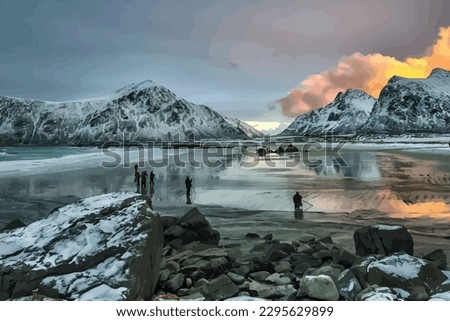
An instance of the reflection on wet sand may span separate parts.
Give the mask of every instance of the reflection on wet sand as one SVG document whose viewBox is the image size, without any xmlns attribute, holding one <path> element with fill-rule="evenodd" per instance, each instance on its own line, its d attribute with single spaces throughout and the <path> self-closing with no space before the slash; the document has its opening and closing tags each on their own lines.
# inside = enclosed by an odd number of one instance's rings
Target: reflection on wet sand
<svg viewBox="0 0 450 321">
<path fill-rule="evenodd" d="M 450 205 L 441 200 L 432 201 L 426 202 L 408 204 L 403 201 L 398 200 L 396 201 L 389 201 L 389 205 L 393 208 L 388 212 L 391 217 L 398 218 L 415 218 L 424 216 L 437 219 L 450 219 Z"/>
<path fill-rule="evenodd" d="M 449 210 L 450 174 L 441 166 L 447 159 L 422 160 L 402 155 L 385 152 L 363 151 L 345 151 L 340 154 L 344 162 L 336 161 L 332 155 L 311 154 L 311 160 L 321 160 L 322 165 L 316 166 L 304 162 L 295 155 L 273 158 L 268 161 L 263 158 L 253 158 L 236 154 L 225 154 L 223 158 L 224 162 L 213 168 L 202 164 L 197 168 L 188 165 L 180 167 L 174 164 L 161 168 L 143 168 L 156 174 L 153 198 L 154 205 L 169 204 L 177 205 L 186 203 L 185 177 L 189 176 L 194 178 L 191 198 L 192 204 L 217 205 L 254 210 L 271 210 L 292 212 L 292 195 L 299 190 L 306 200 L 315 206 L 309 211 L 334 213 L 351 212 L 359 210 L 373 210 L 385 213 L 393 218 L 426 216 L 450 220 Z M 0 179 L 0 198 L 8 199 L 8 207 L 0 208 L 0 220 L 19 215 L 13 208 L 22 208 L 27 204 L 40 201 L 39 216 L 43 217 L 56 206 L 54 200 L 66 197 L 85 197 L 107 192 L 136 190 L 132 168 L 97 168 L 60 173 L 53 175 L 38 175 L 8 179 Z M 204 155 L 196 150 L 197 160 L 201 160 Z"/>
</svg>

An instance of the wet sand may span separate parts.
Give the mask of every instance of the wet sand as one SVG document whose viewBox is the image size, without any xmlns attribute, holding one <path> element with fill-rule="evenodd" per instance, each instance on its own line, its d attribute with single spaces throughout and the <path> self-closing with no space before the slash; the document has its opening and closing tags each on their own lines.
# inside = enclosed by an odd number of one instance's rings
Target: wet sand
<svg viewBox="0 0 450 321">
<path fill-rule="evenodd" d="M 181 216 L 196 205 L 216 229 L 220 230 L 223 243 L 244 239 L 245 234 L 251 232 L 263 235 L 272 233 L 276 239 L 291 241 L 305 234 L 329 236 L 337 243 L 353 251 L 353 232 L 359 227 L 377 223 L 405 225 L 412 233 L 415 243 L 415 254 L 422 255 L 438 248 L 444 249 L 450 258 L 450 170 L 446 156 L 440 155 L 425 156 L 397 151 L 366 151 L 347 151 L 343 153 L 347 166 L 330 161 L 329 166 L 316 167 L 302 164 L 294 167 L 286 167 L 284 162 L 293 160 L 288 157 L 275 158 L 268 164 L 260 161 L 255 167 L 241 167 L 243 159 L 249 165 L 252 161 L 238 155 L 217 158 L 226 161 L 217 168 L 170 165 L 166 167 L 153 169 L 156 175 L 156 190 L 153 196 L 154 209 L 161 214 Z M 45 216 L 53 209 L 77 199 L 103 193 L 119 191 L 134 191 L 133 169 L 120 167 L 78 170 L 47 174 L 25 176 L 14 179 L 0 179 L 0 226 L 7 224 L 11 219 L 19 218 L 27 224 Z M 305 213 L 303 219 L 296 219 L 293 214 L 292 194 L 298 189 L 313 207 Z M 187 174 L 194 178 L 193 205 L 185 205 L 184 179 Z M 318 155 L 321 160 L 326 161 L 328 156 Z"/>
</svg>

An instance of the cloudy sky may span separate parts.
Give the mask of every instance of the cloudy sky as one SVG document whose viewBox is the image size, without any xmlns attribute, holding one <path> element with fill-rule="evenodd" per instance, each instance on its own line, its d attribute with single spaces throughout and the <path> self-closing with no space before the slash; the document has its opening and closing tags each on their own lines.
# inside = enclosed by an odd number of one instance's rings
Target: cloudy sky
<svg viewBox="0 0 450 321">
<path fill-rule="evenodd" d="M 23 97 L 51 100 L 67 100 L 95 96 L 111 92 L 129 83 L 150 79 L 167 87 L 183 98 L 208 105 L 227 116 L 234 116 L 249 121 L 281 123 L 291 121 L 276 103 L 313 74 L 319 74 L 334 68 L 338 62 L 357 53 L 363 56 L 377 53 L 402 61 L 409 57 L 422 57 L 436 39 L 440 28 L 450 26 L 450 0 L 287 0 L 283 1 L 267 0 L 194 0 L 95 0 L 0 0 L 0 95 Z"/>
</svg>

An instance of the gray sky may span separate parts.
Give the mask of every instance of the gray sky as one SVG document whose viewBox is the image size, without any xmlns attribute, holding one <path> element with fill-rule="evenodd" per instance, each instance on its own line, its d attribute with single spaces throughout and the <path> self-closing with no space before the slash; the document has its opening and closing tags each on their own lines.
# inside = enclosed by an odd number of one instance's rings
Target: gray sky
<svg viewBox="0 0 450 321">
<path fill-rule="evenodd" d="M 280 121 L 284 119 L 279 110 L 269 110 L 268 106 L 313 73 L 319 73 L 334 66 L 339 59 L 357 52 L 368 54 L 377 52 L 402 59 L 408 56 L 420 55 L 435 40 L 439 27 L 450 26 L 450 0 L 301 0 L 293 1 L 257 0 L 197 1 L 165 0 L 98 0 L 94 1 L 74 0 L 0 0 L 0 95 L 4 95 L 52 100 L 65 100 L 94 96 L 111 92 L 129 83 L 150 79 L 167 87 L 178 95 L 194 102 L 207 104 L 225 115 L 239 117 L 245 120 L 269 120 Z"/>
</svg>

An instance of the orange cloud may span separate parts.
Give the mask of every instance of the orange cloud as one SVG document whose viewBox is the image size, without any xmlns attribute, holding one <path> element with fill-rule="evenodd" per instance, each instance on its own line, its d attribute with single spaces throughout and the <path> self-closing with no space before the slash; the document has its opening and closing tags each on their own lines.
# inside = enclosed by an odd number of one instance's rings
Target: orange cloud
<svg viewBox="0 0 450 321">
<path fill-rule="evenodd" d="M 293 117 L 310 110 L 322 107 L 331 102 L 339 92 L 352 88 L 362 90 L 378 98 L 381 90 L 393 75 L 411 78 L 426 78 L 433 69 L 438 67 L 450 70 L 450 26 L 440 29 L 438 38 L 432 46 L 426 50 L 423 56 L 418 58 L 410 57 L 401 62 L 393 57 L 383 55 L 378 53 L 366 55 L 356 53 L 343 59 L 333 68 L 320 74 L 311 75 L 301 82 L 301 87 L 294 89 L 285 97 L 278 100 L 284 114 Z"/>
</svg>

